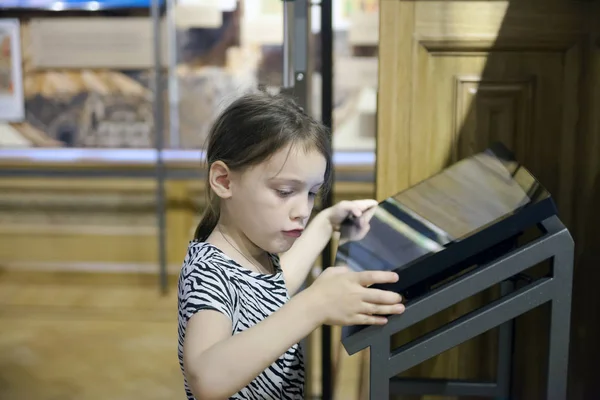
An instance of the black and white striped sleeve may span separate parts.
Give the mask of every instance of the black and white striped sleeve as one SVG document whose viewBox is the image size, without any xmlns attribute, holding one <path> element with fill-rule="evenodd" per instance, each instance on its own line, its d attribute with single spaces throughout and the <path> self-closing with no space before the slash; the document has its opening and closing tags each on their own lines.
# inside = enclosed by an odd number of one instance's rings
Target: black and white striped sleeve
<svg viewBox="0 0 600 400">
<path fill-rule="evenodd" d="M 180 311 L 185 319 L 188 320 L 197 312 L 203 310 L 212 310 L 217 311 L 223 314 L 233 321 L 234 307 L 234 299 L 232 287 L 228 276 L 223 269 L 216 265 L 203 261 L 188 265 L 180 283 L 180 292 L 179 297 L 180 305 Z"/>
</svg>

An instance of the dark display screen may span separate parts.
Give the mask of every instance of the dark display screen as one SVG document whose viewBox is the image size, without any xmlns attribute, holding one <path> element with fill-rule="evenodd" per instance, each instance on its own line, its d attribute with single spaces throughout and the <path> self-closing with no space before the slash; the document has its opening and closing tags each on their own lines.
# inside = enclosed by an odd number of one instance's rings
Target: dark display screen
<svg viewBox="0 0 600 400">
<path fill-rule="evenodd" d="M 497 147 L 462 160 L 432 177 L 379 203 L 371 222 L 371 228 L 366 237 L 359 241 L 347 243 L 339 247 L 335 265 L 346 265 L 354 270 L 398 270 L 423 257 L 442 251 L 448 246 L 466 238 L 523 208 L 550 197 L 548 193 L 530 173 L 513 159 L 503 147 Z"/>
</svg>

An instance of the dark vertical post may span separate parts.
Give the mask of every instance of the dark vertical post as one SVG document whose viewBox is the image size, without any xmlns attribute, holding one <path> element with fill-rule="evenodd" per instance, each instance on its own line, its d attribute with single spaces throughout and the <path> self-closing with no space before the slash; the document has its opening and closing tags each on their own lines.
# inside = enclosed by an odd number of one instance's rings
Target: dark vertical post
<svg viewBox="0 0 600 400">
<path fill-rule="evenodd" d="M 572 296 L 573 275 L 574 243 L 570 237 L 565 237 L 562 249 L 558 250 L 553 259 L 554 291 L 554 296 L 551 303 L 550 329 L 547 378 L 546 399 L 551 400 L 566 400 L 568 396 L 568 375 Z M 567 236 L 567 232 L 563 230 L 562 235 Z"/>
<path fill-rule="evenodd" d="M 385 400 L 390 399 L 390 377 L 388 373 L 388 361 L 390 357 L 390 339 L 386 332 L 380 332 L 377 341 L 372 344 L 370 348 L 370 363 L 369 386 L 369 400 Z"/>
<path fill-rule="evenodd" d="M 513 356 L 514 319 L 506 322 L 498 327 L 498 346 L 497 377 L 498 399 L 511 399 Z M 515 284 L 509 280 L 500 283 L 501 297 L 512 293 L 515 289 Z"/>
<path fill-rule="evenodd" d="M 333 39 L 332 16 L 332 0 L 321 0 L 321 64 L 322 86 L 322 108 L 321 113 L 322 117 L 322 121 L 330 130 L 333 134 L 332 112 L 333 102 Z M 331 328 L 328 326 L 322 326 L 322 400 L 331 400 L 333 395 L 332 384 L 331 341 Z M 333 251 L 329 242 L 322 254 L 322 265 L 323 269 L 330 265 Z M 322 208 L 326 208 L 332 205 L 333 198 L 331 189 L 323 199 Z"/>
<path fill-rule="evenodd" d="M 153 111 L 155 138 L 155 145 L 157 157 L 156 164 L 156 177 L 157 181 L 156 194 L 156 211 L 158 226 L 158 250 L 160 282 L 160 289 L 164 295 L 167 291 L 166 245 L 166 234 L 165 195 L 164 191 L 165 179 L 165 167 L 163 161 L 162 154 L 164 146 L 163 117 L 163 89 L 162 70 L 161 25 L 160 21 L 161 15 L 161 0 L 152 0 L 151 7 L 151 12 L 153 31 L 154 65 L 154 88 Z"/>
<path fill-rule="evenodd" d="M 283 5 L 284 14 L 283 71 L 283 80 L 280 92 L 293 97 L 297 104 L 304 109 L 306 113 L 311 114 L 311 94 L 312 71 L 309 67 L 311 26 L 310 21 L 310 7 L 309 0 L 284 0 Z M 304 353 L 307 377 L 311 372 L 312 361 L 311 359 L 310 344 L 305 337 L 301 342 Z M 310 382 L 308 378 L 305 383 L 305 389 L 307 393 L 311 391 Z M 307 286 L 305 281 L 300 290 L 304 290 Z"/>
</svg>

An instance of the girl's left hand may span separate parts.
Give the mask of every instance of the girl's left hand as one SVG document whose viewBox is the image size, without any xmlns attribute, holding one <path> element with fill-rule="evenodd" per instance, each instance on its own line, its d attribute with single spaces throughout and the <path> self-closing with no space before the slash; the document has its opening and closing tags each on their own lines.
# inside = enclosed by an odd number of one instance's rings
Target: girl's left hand
<svg viewBox="0 0 600 400">
<path fill-rule="evenodd" d="M 360 240 L 366 236 L 370 228 L 370 221 L 375 213 L 378 203 L 376 200 L 366 199 L 364 200 L 342 201 L 328 209 L 328 217 L 334 231 L 340 231 L 340 244 L 350 241 L 355 241 Z M 351 225 L 342 225 L 342 222 L 347 219 L 351 214 L 356 218 Z"/>
</svg>

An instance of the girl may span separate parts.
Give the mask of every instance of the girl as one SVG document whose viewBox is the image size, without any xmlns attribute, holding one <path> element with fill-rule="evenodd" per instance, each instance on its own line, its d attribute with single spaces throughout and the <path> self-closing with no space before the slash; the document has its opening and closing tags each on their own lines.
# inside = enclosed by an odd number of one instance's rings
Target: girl
<svg viewBox="0 0 600 400">
<path fill-rule="evenodd" d="M 254 92 L 243 96 L 231 104 L 217 119 L 210 133 L 207 150 L 209 203 L 187 252 L 180 275 L 178 296 L 179 318 L 179 361 L 184 377 L 188 400 L 237 399 L 303 399 L 304 367 L 299 342 L 320 325 L 384 324 L 386 320 L 382 315 L 400 314 L 404 310 L 399 294 L 368 288 L 371 284 L 397 281 L 397 274 L 381 271 L 355 272 L 343 267 L 328 267 L 308 289 L 298 292 L 318 256 L 346 217 L 352 214 L 357 217 L 355 228 L 344 234 L 341 240 L 358 240 L 367 233 L 372 212 L 364 212 L 378 204 L 373 200 L 342 202 L 321 212 L 306 226 L 318 192 L 327 190 L 330 183 L 332 165 L 328 131 L 287 98 Z"/>
</svg>

